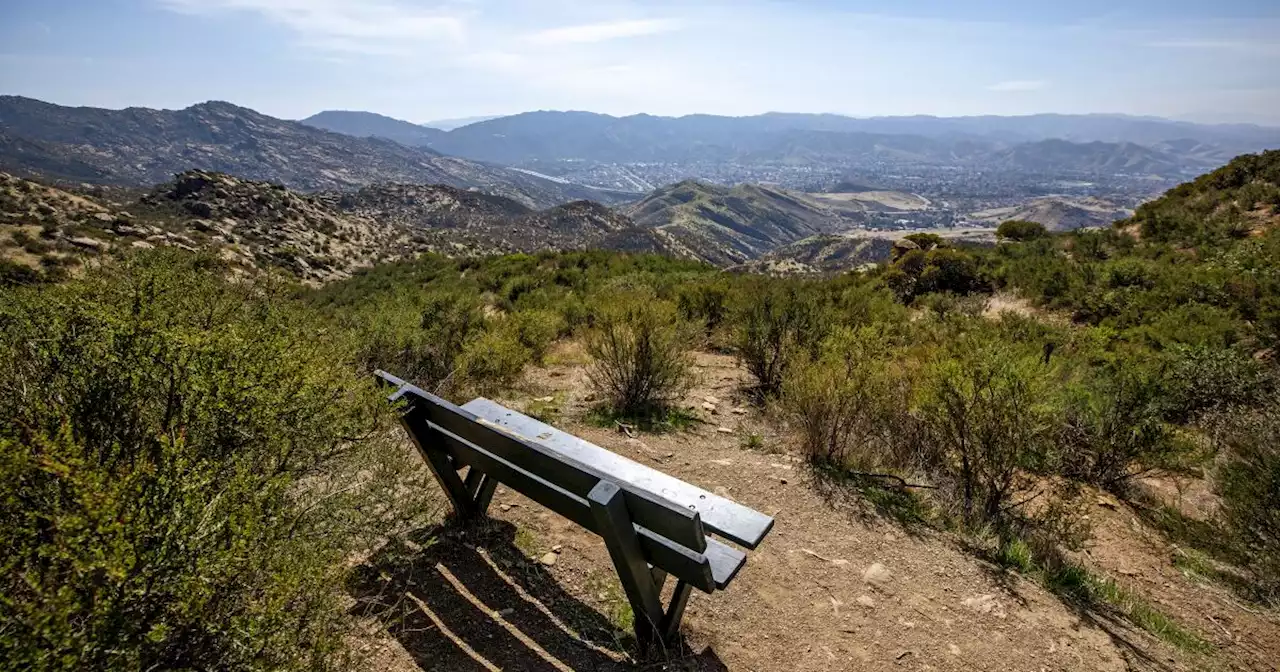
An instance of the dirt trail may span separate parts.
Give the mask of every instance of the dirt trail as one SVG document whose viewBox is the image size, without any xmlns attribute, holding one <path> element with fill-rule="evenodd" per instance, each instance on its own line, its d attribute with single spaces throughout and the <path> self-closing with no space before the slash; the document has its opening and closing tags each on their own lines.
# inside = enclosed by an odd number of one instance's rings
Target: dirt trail
<svg viewBox="0 0 1280 672">
<path fill-rule="evenodd" d="M 499 489 L 491 513 L 496 522 L 487 532 L 448 533 L 429 551 L 435 576 L 455 576 L 459 567 L 485 565 L 506 578 L 489 580 L 504 596 L 461 601 L 486 618 L 450 625 L 445 602 L 425 606 L 432 618 L 420 621 L 418 640 L 443 626 L 459 654 L 446 658 L 398 637 L 377 657 L 379 669 L 527 669 L 531 670 L 680 669 L 810 672 L 848 670 L 1107 670 L 1275 669 L 1280 631 L 1273 617 L 1249 614 L 1221 599 L 1220 589 L 1195 584 L 1172 568 L 1152 568 L 1152 547 L 1126 548 L 1122 556 L 1143 558 L 1134 574 L 1160 571 L 1162 590 L 1156 600 L 1213 605 L 1214 621 L 1244 631 L 1214 638 L 1213 622 L 1170 609 L 1205 638 L 1225 645 L 1212 660 L 1190 656 L 1133 627 L 1072 608 L 1034 583 L 973 558 L 951 536 L 928 530 L 910 530 L 866 512 L 851 498 L 836 497 L 786 452 L 783 438 L 765 435 L 762 446 L 746 447 L 745 435 L 762 422 L 738 395 L 745 376 L 730 357 L 703 353 L 697 356 L 703 385 L 686 400 L 695 409 L 715 399 L 715 412 L 701 411 L 706 422 L 676 433 L 628 435 L 581 422 L 590 390 L 572 349 L 560 348 L 551 360 L 561 363 L 531 371 L 520 391 L 499 400 L 519 409 L 536 404 L 558 406 L 556 425 L 587 440 L 777 517 L 774 529 L 727 591 L 708 596 L 695 591 L 688 607 L 683 631 L 689 654 L 655 666 L 635 666 L 611 632 L 618 629 L 602 619 L 623 604 L 606 551 L 599 539 L 509 490 Z M 530 629 L 559 630 L 558 636 L 526 635 L 497 612 L 507 609 L 542 613 Z M 1099 566 L 1114 568 L 1125 535 L 1105 524 Z M 435 581 L 444 593 L 468 581 Z M 490 643 L 484 654 L 470 640 Z M 468 648 L 491 664 L 476 663 Z"/>
</svg>

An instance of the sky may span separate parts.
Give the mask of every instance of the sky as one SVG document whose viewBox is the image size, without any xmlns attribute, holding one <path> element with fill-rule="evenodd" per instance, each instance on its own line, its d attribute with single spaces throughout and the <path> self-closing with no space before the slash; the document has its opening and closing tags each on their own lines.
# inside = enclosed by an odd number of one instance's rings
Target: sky
<svg viewBox="0 0 1280 672">
<path fill-rule="evenodd" d="M 0 0 L 0 94 L 24 95 L 66 105 L 179 108 L 207 100 L 225 100 L 283 118 L 301 118 L 326 109 L 368 110 L 415 122 L 546 109 L 573 109 L 615 114 L 755 114 L 768 111 L 827 112 L 859 116 L 933 114 L 1127 113 L 1202 121 L 1280 124 L 1280 3 L 1273 0 L 984 0 L 897 0 L 893 2 L 815 0 Z"/>
</svg>

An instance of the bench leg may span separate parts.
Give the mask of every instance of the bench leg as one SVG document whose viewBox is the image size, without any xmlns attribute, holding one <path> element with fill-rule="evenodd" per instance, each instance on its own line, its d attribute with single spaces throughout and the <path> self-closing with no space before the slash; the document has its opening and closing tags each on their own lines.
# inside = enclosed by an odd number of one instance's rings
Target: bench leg
<svg viewBox="0 0 1280 672">
<path fill-rule="evenodd" d="M 464 520 L 485 514 L 498 484 L 495 478 L 481 472 L 473 466 L 468 469 L 465 480 L 459 476 L 457 463 L 444 451 L 440 448 L 441 442 L 433 439 L 434 431 L 412 410 L 401 418 L 403 425 L 449 499 L 458 518 Z"/>
<path fill-rule="evenodd" d="M 635 633 L 640 651 L 646 650 L 649 644 L 659 637 L 663 614 L 660 596 L 647 562 L 641 550 L 636 533 L 620 489 L 616 484 L 602 480 L 587 495 L 599 533 L 604 540 L 619 576 L 620 581 L 633 611 Z"/>
</svg>

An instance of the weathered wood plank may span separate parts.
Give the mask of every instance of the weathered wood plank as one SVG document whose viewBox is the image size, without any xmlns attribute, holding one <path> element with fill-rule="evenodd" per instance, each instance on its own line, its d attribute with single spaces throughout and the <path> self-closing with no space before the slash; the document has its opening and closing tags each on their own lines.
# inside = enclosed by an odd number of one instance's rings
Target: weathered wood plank
<svg viewBox="0 0 1280 672">
<path fill-rule="evenodd" d="M 729 540 L 752 549 L 756 548 L 773 526 L 773 518 L 703 489 L 621 456 L 484 398 L 478 398 L 460 407 L 507 431 L 543 446 L 558 454 L 594 468 L 615 481 L 625 483 L 699 513 L 704 528 Z"/>
</svg>

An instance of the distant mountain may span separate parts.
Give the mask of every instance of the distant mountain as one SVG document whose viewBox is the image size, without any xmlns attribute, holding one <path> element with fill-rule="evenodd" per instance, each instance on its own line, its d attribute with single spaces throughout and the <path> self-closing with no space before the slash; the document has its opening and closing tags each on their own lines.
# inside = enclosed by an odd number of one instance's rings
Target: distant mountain
<svg viewBox="0 0 1280 672">
<path fill-rule="evenodd" d="M 1212 168 L 1238 153 L 1280 146 L 1280 129 L 1243 125 L 1215 126 L 1148 118 L 1107 115 L 1035 115 L 1020 117 L 885 117 L 861 119 L 829 114 L 767 114 L 749 117 L 701 115 L 662 117 L 643 114 L 623 117 L 576 111 L 537 111 L 477 121 L 419 142 L 446 154 L 509 165 L 533 166 L 557 162 L 638 163 L 843 164 L 915 163 L 985 167 L 992 161 L 1010 159 L 1000 153 L 1028 144 L 1014 159 L 1029 161 L 1054 171 L 1072 172 L 1074 163 L 1056 166 L 1055 146 L 1037 144 L 1051 139 L 1076 144 L 1107 143 L 1113 153 L 1133 153 L 1131 143 L 1151 151 L 1150 157 L 1134 162 L 1116 161 L 1118 165 L 1148 166 L 1174 177 Z M 397 138 L 399 131 L 389 129 L 380 135 Z M 1090 161 L 1087 165 L 1107 166 L 1108 162 Z M 371 132 L 363 126 L 356 134 Z"/>
<path fill-rule="evenodd" d="M 419 147 L 426 146 L 443 135 L 443 131 L 427 127 L 369 112 L 351 111 L 325 111 L 301 120 L 301 123 L 321 129 L 358 137 L 378 137 L 388 139 L 410 147 Z"/>
<path fill-rule="evenodd" d="M 1017 145 L 991 155 L 988 161 L 994 165 L 1013 170 L 1035 172 L 1070 172 L 1116 174 L 1168 174 L 1178 172 L 1189 159 L 1185 156 L 1180 160 L 1168 152 L 1131 143 L 1106 143 L 1102 142 L 1076 143 L 1058 139 L 1051 139 Z"/>
<path fill-rule="evenodd" d="M 735 264 L 757 257 L 775 248 L 810 236 L 849 229 L 862 221 L 863 209 L 858 203 L 846 206 L 837 203 L 821 202 L 796 193 L 757 185 L 742 185 L 731 188 L 691 181 L 685 181 L 656 191 L 627 209 L 626 213 L 641 227 L 656 230 L 676 241 L 694 256 L 717 265 Z"/>
<path fill-rule="evenodd" d="M 306 191 L 350 189 L 381 182 L 446 184 L 462 188 L 474 188 L 515 199 L 528 206 L 541 208 L 579 199 L 617 202 L 618 194 L 546 179 L 518 171 L 442 155 L 426 148 L 413 148 L 380 138 L 359 138 L 275 118 L 224 102 L 208 102 L 177 111 L 130 108 L 122 110 L 64 107 L 22 97 L 0 96 L 0 169 L 16 173 L 77 182 L 144 186 L 168 180 L 173 174 L 192 168 L 224 172 L 246 178 L 270 181 Z"/>
<path fill-rule="evenodd" d="M 445 131 L 449 131 L 460 127 L 493 119 L 499 118 L 502 115 L 493 115 L 489 116 L 478 116 L 448 119 L 435 120 L 423 123 L 422 126 Z"/>
</svg>

